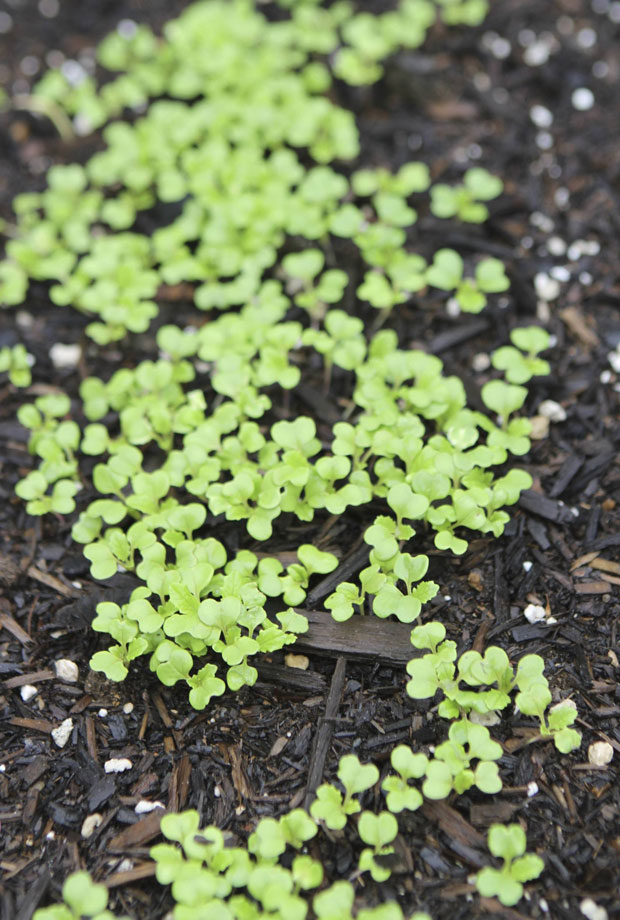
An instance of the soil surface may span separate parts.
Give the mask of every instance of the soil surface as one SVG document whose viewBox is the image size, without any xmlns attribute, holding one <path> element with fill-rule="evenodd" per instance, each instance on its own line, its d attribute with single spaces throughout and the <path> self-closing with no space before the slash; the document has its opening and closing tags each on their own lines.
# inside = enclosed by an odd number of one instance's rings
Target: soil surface
<svg viewBox="0 0 620 920">
<path fill-rule="evenodd" d="M 429 162 L 434 178 L 456 179 L 466 165 L 481 165 L 505 179 L 506 190 L 483 227 L 460 227 L 423 215 L 414 233 L 424 244 L 497 255 L 507 262 L 512 291 L 480 316 L 449 317 L 440 298 L 402 306 L 397 322 L 401 341 L 440 355 L 449 371 L 463 377 L 474 405 L 485 374 L 479 356 L 506 342 L 511 326 L 542 320 L 556 337 L 551 376 L 533 384 L 527 408 L 534 417 L 543 399 L 562 404 L 567 419 L 551 423 L 522 464 L 534 477 L 502 539 L 475 539 L 462 559 L 434 551 L 427 537 L 416 548 L 431 555 L 431 575 L 442 587 L 432 606 L 462 650 L 500 643 L 514 661 L 527 652 L 543 655 L 554 692 L 577 703 L 583 747 L 561 756 L 550 743 L 531 743 L 531 721 L 509 716 L 495 732 L 505 751 L 500 763 L 504 789 L 495 797 L 472 793 L 425 807 L 402 821 L 398 865 L 380 893 L 368 882 L 363 900 L 398 896 L 405 908 L 424 907 L 434 918 L 527 917 L 577 918 L 586 897 L 620 918 L 620 711 L 618 615 L 620 610 L 620 486 L 618 409 L 620 385 L 607 357 L 620 343 L 620 163 L 617 146 L 620 88 L 620 5 L 602 0 L 497 0 L 484 26 L 471 30 L 436 30 L 422 51 L 396 55 L 379 85 L 365 90 L 337 90 L 361 125 L 363 163 L 395 167 L 415 157 Z M 79 548 L 71 544 L 69 519 L 30 519 L 12 488 L 32 466 L 24 431 L 14 419 L 19 403 L 58 385 L 75 396 L 82 375 L 110 375 L 118 357 L 111 348 L 98 353 L 88 345 L 79 370 L 56 371 L 48 356 L 49 343 L 83 341 L 83 317 L 48 304 L 44 287 L 34 286 L 24 309 L 0 316 L 0 346 L 22 341 L 36 358 L 33 386 L 26 395 L 5 384 L 0 392 L 0 909 L 1 920 L 29 920 L 35 908 L 56 900 L 64 877 L 85 867 L 112 890 L 111 905 L 140 920 L 162 918 L 171 904 L 166 890 L 154 883 L 147 849 L 157 839 L 160 811 L 136 816 L 138 800 L 160 801 L 169 811 L 192 807 L 243 841 L 260 815 L 277 815 L 305 802 L 309 789 L 334 776 L 339 756 L 351 751 L 383 768 L 396 742 L 423 746 L 438 739 L 440 721 L 431 706 L 410 700 L 404 691 L 408 628 L 377 621 L 337 625 L 320 612 L 321 587 L 309 594 L 312 628 L 300 650 L 310 658 L 307 671 L 286 667 L 281 654 L 263 660 L 256 687 L 216 699 L 203 714 L 189 709 L 186 693 L 162 687 L 144 668 L 135 668 L 124 684 L 110 684 L 88 670 L 88 659 L 101 643 L 88 626 L 100 598 L 125 600 L 133 582 L 121 574 L 104 585 L 93 582 Z M 8 0 L 0 13 L 0 84 L 10 92 L 27 93 L 37 69 L 58 61 L 59 52 L 88 66 L 94 44 L 123 17 L 147 21 L 156 27 L 185 4 L 159 0 L 60 0 Z M 49 124 L 26 113 L 4 111 L 0 118 L 0 216 L 8 218 L 14 193 L 41 187 L 49 164 L 85 159 L 98 141 L 60 142 Z M 514 910 L 478 897 L 467 878 L 489 860 L 485 837 L 490 823 L 513 821 L 526 825 L 529 848 L 545 858 L 545 872 Z M 353 515 L 312 530 L 310 537 L 358 568 L 360 529 Z M 338 388 L 325 400 L 318 374 L 309 367 L 300 395 L 319 422 L 333 422 Z M 324 838 L 319 851 L 329 877 L 347 877 L 355 871 L 357 855 L 346 839 L 333 846 Z M 602 739 L 613 745 L 614 759 L 603 768 L 588 763 L 588 746 Z M 522 612 L 529 601 L 545 605 L 556 623 L 530 626 Z M 542 271 L 558 282 L 558 297 L 539 301 L 533 279 Z M 69 743 L 59 750 L 50 731 L 69 716 L 75 725 Z M 77 683 L 58 679 L 54 663 L 67 657 L 80 667 Z M 106 775 L 102 765 L 113 756 L 131 759 L 131 771 Z M 297 532 L 280 529 L 274 551 L 297 544 Z M 152 347 L 153 335 L 135 338 L 133 363 Z M 96 812 L 103 820 L 89 837 L 83 835 L 83 821 Z M 19 688 L 34 684 L 38 694 L 24 703 Z"/>
</svg>

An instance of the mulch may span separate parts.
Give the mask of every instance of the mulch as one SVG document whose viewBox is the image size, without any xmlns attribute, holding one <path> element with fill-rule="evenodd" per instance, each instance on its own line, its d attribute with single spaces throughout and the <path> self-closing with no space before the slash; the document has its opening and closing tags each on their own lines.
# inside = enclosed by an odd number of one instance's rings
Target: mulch
<svg viewBox="0 0 620 920">
<path fill-rule="evenodd" d="M 466 165 L 480 164 L 504 178 L 506 190 L 483 227 L 460 227 L 422 215 L 414 234 L 429 251 L 444 245 L 505 258 L 512 283 L 510 294 L 479 316 L 449 318 L 439 297 L 403 306 L 396 320 L 401 341 L 440 355 L 448 370 L 461 376 L 475 406 L 482 378 L 473 357 L 504 343 L 512 326 L 542 319 L 556 338 L 551 376 L 534 382 L 528 404 L 532 415 L 545 398 L 561 403 L 568 417 L 535 442 L 523 465 L 534 476 L 534 489 L 523 494 L 502 539 L 473 539 L 463 559 L 436 552 L 422 536 L 418 549 L 431 554 L 430 574 L 442 587 L 431 607 L 463 650 L 499 643 L 514 661 L 527 652 L 543 655 L 554 692 L 577 703 L 584 745 L 569 756 L 558 755 L 551 743 L 532 742 L 531 720 L 508 716 L 499 728 L 503 791 L 492 799 L 473 791 L 448 802 L 430 803 L 401 821 L 397 867 L 380 895 L 427 908 L 434 918 L 525 917 L 576 918 L 584 897 L 606 907 L 609 917 L 620 917 L 620 726 L 618 614 L 620 610 L 620 486 L 618 405 L 620 388 L 606 355 L 620 344 L 620 168 L 617 150 L 620 83 L 620 25 L 610 19 L 604 2 L 497 0 L 486 23 L 478 29 L 437 32 L 423 50 L 398 54 L 377 87 L 338 91 L 360 120 L 365 163 L 395 166 L 417 157 L 430 163 L 434 178 L 455 179 Z M 258 819 L 304 804 L 347 751 L 385 767 L 397 742 L 425 746 L 438 740 L 438 720 L 430 705 L 406 697 L 404 665 L 411 656 L 408 627 L 367 618 L 337 625 L 320 610 L 330 583 L 313 585 L 306 605 L 312 628 L 293 650 L 309 658 L 307 671 L 286 666 L 283 652 L 263 658 L 256 687 L 215 699 L 202 714 L 189 709 L 185 692 L 164 688 L 143 668 L 135 668 L 123 684 L 111 684 L 88 670 L 88 658 L 101 645 L 88 626 L 98 599 L 125 599 L 132 583 L 120 574 L 104 585 L 94 583 L 78 548 L 71 545 L 69 519 L 30 519 L 13 492 L 15 481 L 31 468 L 24 431 L 14 419 L 24 395 L 5 385 L 0 398 L 0 920 L 29 920 L 34 910 L 56 898 L 65 875 L 84 866 L 109 886 L 115 907 L 143 920 L 163 917 L 171 901 L 154 881 L 148 853 L 163 813 L 190 807 L 244 841 Z M 14 27 L 0 37 L 0 84 L 24 92 L 35 78 L 23 72 L 58 48 L 69 57 L 83 54 L 122 17 L 158 24 L 184 3 L 120 0 L 91 4 L 62 0 L 60 15 L 46 19 L 49 3 L 25 0 L 7 5 Z M 0 216 L 9 218 L 11 197 L 19 190 L 40 188 L 49 164 L 84 158 L 93 141 L 62 144 L 43 121 L 21 112 L 0 115 Z M 543 856 L 546 869 L 529 897 L 512 910 L 477 896 L 467 878 L 488 861 L 486 830 L 492 822 L 518 820 L 527 827 L 528 847 Z M 79 373 L 54 370 L 47 353 L 51 341 L 81 341 L 83 319 L 48 304 L 43 287 L 35 286 L 22 313 L 9 311 L 0 318 L 0 347 L 22 339 L 37 359 L 32 394 L 52 384 L 77 392 Z M 341 554 L 340 581 L 361 568 L 360 529 L 353 517 L 321 522 L 323 543 Z M 312 368 L 290 406 L 332 423 L 337 392 L 326 400 Z M 314 848 L 333 879 L 354 873 L 357 855 L 346 838 L 333 844 L 326 837 Z M 558 300 L 537 305 L 534 277 L 554 269 L 561 286 Z M 614 761 L 604 769 L 588 764 L 588 744 L 604 739 L 614 747 Z M 547 606 L 556 624 L 531 626 L 522 614 L 529 601 Z M 116 357 L 110 348 L 101 355 L 87 353 L 88 373 L 110 374 Z M 65 657 L 79 665 L 79 678 L 72 683 L 58 679 L 54 663 Z M 575 110 L 571 94 L 581 86 L 592 89 L 596 104 L 586 111 Z M 533 105 L 544 105 L 554 116 L 550 128 L 536 127 L 529 113 Z M 50 732 L 68 718 L 72 735 L 61 750 Z M 275 549 L 297 545 L 298 533 L 289 521 Z M 105 763 L 116 757 L 132 761 L 127 772 L 105 773 Z M 600 244 L 562 253 L 556 239 Z M 152 335 L 135 338 L 136 361 L 149 349 Z M 145 799 L 164 808 L 137 815 L 134 807 Z M 25 703 L 19 690 L 28 683 L 38 692 Z M 97 826 L 84 837 L 84 820 L 95 813 Z M 371 904 L 379 895 L 371 882 L 363 895 Z"/>
</svg>

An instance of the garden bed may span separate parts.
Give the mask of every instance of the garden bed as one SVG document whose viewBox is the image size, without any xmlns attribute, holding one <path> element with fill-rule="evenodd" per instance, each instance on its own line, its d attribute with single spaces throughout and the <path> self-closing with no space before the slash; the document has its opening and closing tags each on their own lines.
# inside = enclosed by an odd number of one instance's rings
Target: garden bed
<svg viewBox="0 0 620 920">
<path fill-rule="evenodd" d="M 616 135 L 620 37 L 616 5 L 568 0 L 539 4 L 498 0 L 482 27 L 435 30 L 421 51 L 402 51 L 387 62 L 385 77 L 372 87 L 338 89 L 338 103 L 354 112 L 361 136 L 361 165 L 397 168 L 412 158 L 429 163 L 434 181 L 459 175 L 465 166 L 481 166 L 503 179 L 506 188 L 483 225 L 450 225 L 422 213 L 415 231 L 430 253 L 441 246 L 503 259 L 512 284 L 510 291 L 477 316 L 448 316 L 444 296 L 398 305 L 390 321 L 404 346 L 441 357 L 447 372 L 459 376 L 475 409 L 488 367 L 482 357 L 508 341 L 509 328 L 540 322 L 555 336 L 550 374 L 531 383 L 528 410 L 539 427 L 530 452 L 519 463 L 532 477 L 501 537 L 477 534 L 462 557 L 437 549 L 421 530 L 414 549 L 430 556 L 429 574 L 441 589 L 427 607 L 463 650 L 498 644 L 513 661 L 532 653 L 543 656 L 554 695 L 575 700 L 583 744 L 569 755 L 560 754 L 517 714 L 503 721 L 495 736 L 503 744 L 501 793 L 488 798 L 475 789 L 452 800 L 429 802 L 404 820 L 389 882 L 357 888 L 361 904 L 398 897 L 404 909 L 424 908 L 435 919 L 487 916 L 575 918 L 588 898 L 616 917 L 620 909 L 619 673 L 620 487 L 617 373 L 607 357 L 620 346 L 619 207 Z M 208 822 L 244 841 L 261 816 L 277 816 L 309 803 L 316 787 L 335 776 L 339 757 L 351 752 L 383 769 L 397 743 L 423 747 L 436 742 L 441 721 L 428 700 L 411 700 L 405 692 L 410 626 L 369 616 L 336 624 L 320 607 L 329 589 L 314 581 L 304 606 L 311 628 L 294 646 L 260 658 L 256 685 L 212 699 L 202 713 L 189 708 L 186 692 L 164 687 L 144 666 L 135 666 L 122 684 L 89 670 L 89 657 L 103 645 L 89 626 L 99 600 L 124 602 L 136 583 L 128 572 L 97 583 L 72 536 L 70 516 L 29 517 L 12 490 L 32 467 L 27 432 L 15 419 L 25 394 L 6 383 L 0 404 L 0 659 L 3 736 L 0 749 L 1 918 L 28 920 L 36 908 L 57 899 L 63 878 L 80 867 L 108 885 L 117 908 L 135 918 L 162 918 L 173 902 L 156 882 L 148 847 L 158 839 L 162 810 L 136 815 L 135 806 L 145 799 L 173 812 L 195 807 Z M 58 15 L 44 2 L 10 7 L 11 25 L 0 17 L 0 79 L 7 90 L 24 95 L 51 50 L 79 58 L 122 18 L 143 19 L 157 29 L 174 12 L 170 4 L 108 3 L 94 16 L 92 5 L 63 1 Z M 21 309 L 1 313 L 0 347 L 22 341 L 36 360 L 28 399 L 58 386 L 75 398 L 84 376 L 110 377 L 120 357 L 114 345 L 89 352 L 79 314 L 50 304 L 45 285 L 37 284 Z M 100 144 L 98 137 L 60 141 L 49 122 L 29 112 L 2 112 L 1 216 L 9 221 L 15 193 L 42 188 L 46 169 L 54 163 L 83 162 Z M 490 862 L 485 839 L 490 824 L 520 821 L 527 827 L 528 850 L 543 856 L 546 869 L 515 909 L 479 896 L 469 877 Z M 307 362 L 298 388 L 285 393 L 280 419 L 313 416 L 320 434 L 346 414 L 338 373 L 325 391 L 322 367 Z M 360 519 L 350 513 L 320 517 L 302 536 L 338 556 L 340 582 L 362 567 L 364 546 Z M 354 877 L 358 858 L 349 840 L 324 838 L 309 851 L 321 859 L 329 880 Z M 183 325 L 196 315 L 181 284 L 160 292 L 161 319 Z M 267 551 L 285 554 L 300 543 L 299 520 L 281 518 Z M 84 354 L 77 368 L 56 368 L 48 355 L 52 342 L 81 343 Z M 123 344 L 123 361 L 131 367 L 156 351 L 152 331 Z M 589 746 L 602 740 L 614 748 L 611 764 L 590 764 Z M 566 417 L 550 423 L 537 411 L 546 399 L 560 404 Z M 238 549 L 238 524 L 222 521 L 217 538 Z M 51 731 L 71 718 L 71 741 L 61 748 L 52 740 Z M 78 680 L 60 679 L 55 664 L 64 658 L 77 664 Z M 549 622 L 531 623 L 523 616 L 528 603 L 544 607 Z M 363 281 L 344 244 L 337 265 Z M 104 772 L 104 764 L 119 757 L 132 762 L 125 772 Z M 95 813 L 102 820 L 85 836 L 84 820 Z M 25 700 L 19 691 L 33 685 L 37 694 Z"/>
</svg>

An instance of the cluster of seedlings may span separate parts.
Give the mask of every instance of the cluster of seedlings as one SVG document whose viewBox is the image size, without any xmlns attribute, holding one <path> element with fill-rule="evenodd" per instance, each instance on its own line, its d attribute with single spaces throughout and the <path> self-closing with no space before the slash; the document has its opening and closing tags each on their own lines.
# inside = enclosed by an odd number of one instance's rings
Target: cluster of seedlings
<svg viewBox="0 0 620 920">
<path fill-rule="evenodd" d="M 105 146 L 84 165 L 53 166 L 44 192 L 19 195 L 0 273 L 0 301 L 9 306 L 24 303 L 30 281 L 48 283 L 51 301 L 89 316 L 86 334 L 102 348 L 156 325 L 157 356 L 111 374 L 82 380 L 79 403 L 60 391 L 41 395 L 18 411 L 37 465 L 15 488 L 30 514 L 75 515 L 72 532 L 97 580 L 128 570 L 140 583 L 124 604 L 100 602 L 92 626 L 113 642 L 93 656 L 90 667 L 119 682 L 142 655 L 164 685 L 186 684 L 191 706 L 203 710 L 215 696 L 255 684 L 254 656 L 279 650 L 309 628 L 302 607 L 312 578 L 335 571 L 340 559 L 309 540 L 293 548 L 298 560 L 285 565 L 267 550 L 278 517 L 289 514 L 303 524 L 355 509 L 368 549 L 368 565 L 326 597 L 325 606 L 337 622 L 367 614 L 413 624 L 439 589 L 427 576 L 429 556 L 405 549 L 416 533 L 443 551 L 464 554 L 469 531 L 499 537 L 530 475 L 505 464 L 529 451 L 531 424 L 522 412 L 530 377 L 548 373 L 549 334 L 539 326 L 513 329 L 510 344 L 497 350 L 480 396 L 486 411 L 469 409 L 464 384 L 431 355 L 400 346 L 391 311 L 435 289 L 465 312 L 477 312 L 510 286 L 502 262 L 491 257 L 468 261 L 446 247 L 425 258 L 413 248 L 418 208 L 440 218 L 482 223 L 503 184 L 483 169 L 469 169 L 459 185 L 433 184 L 426 163 L 406 163 L 394 174 L 383 168 L 345 169 L 360 152 L 355 119 L 327 95 L 337 79 L 357 87 L 380 79 L 385 59 L 400 48 L 417 48 L 438 17 L 448 24 L 477 24 L 487 12 L 485 0 L 404 0 L 380 16 L 354 12 L 351 3 L 282 2 L 291 16 L 270 23 L 246 0 L 206 0 L 191 6 L 158 37 L 141 25 L 108 36 L 98 50 L 99 63 L 117 75 L 100 86 L 89 76 L 74 86 L 58 71 L 49 71 L 36 90 L 37 105 L 83 134 L 101 127 Z M 161 833 L 171 842 L 153 847 L 158 882 L 171 886 L 175 920 L 281 918 L 348 920 L 354 911 L 355 885 L 345 880 L 323 889 L 323 866 L 307 854 L 291 855 L 319 832 L 360 837 L 359 873 L 385 882 L 401 814 L 474 787 L 490 796 L 502 788 L 498 762 L 503 750 L 486 728 L 512 703 L 565 753 L 581 744 L 570 700 L 553 707 L 541 657 L 528 654 L 514 667 L 500 647 L 460 654 L 440 621 L 414 626 L 407 692 L 414 700 L 442 696 L 437 713 L 451 725 L 431 756 L 399 745 L 382 782 L 386 811 L 363 810 L 359 797 L 380 781 L 379 771 L 349 755 L 341 758 L 337 784 L 323 784 L 311 808 L 261 820 L 245 846 L 232 846 L 217 827 L 200 828 L 197 812 L 164 816 Z M 544 866 L 527 848 L 520 824 L 490 829 L 489 851 L 504 860 L 502 869 L 484 868 L 475 879 L 479 891 L 512 906 Z M 298 386 L 304 366 L 321 367 L 326 392 L 335 376 L 349 408 L 330 430 L 306 416 L 282 419 L 277 400 Z M 35 920 L 109 919 L 106 890 L 80 872 L 64 884 L 64 904 L 38 910 Z M 158 322 L 161 293 L 180 284 L 190 287 L 197 317 L 185 328 Z M 30 359 L 23 344 L 0 351 L 0 368 L 15 386 L 30 385 Z M 344 240 L 362 267 L 359 284 L 335 261 L 333 242 Z M 150 234 L 139 231 L 141 215 L 164 203 L 175 216 Z M 356 912 L 358 920 L 401 920 L 401 907 L 393 901 Z M 213 535 L 221 518 L 239 523 L 241 549 L 232 550 Z M 356 299 L 355 316 L 344 306 Z"/>
</svg>

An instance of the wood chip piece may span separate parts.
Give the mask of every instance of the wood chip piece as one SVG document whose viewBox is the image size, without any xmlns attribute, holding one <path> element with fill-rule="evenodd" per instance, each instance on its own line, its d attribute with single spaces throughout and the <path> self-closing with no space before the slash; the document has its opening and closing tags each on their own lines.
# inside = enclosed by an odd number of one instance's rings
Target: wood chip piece
<svg viewBox="0 0 620 920">
<path fill-rule="evenodd" d="M 133 847 L 141 846 L 159 835 L 161 819 L 166 812 L 159 809 L 150 814 L 145 818 L 126 828 L 110 840 L 107 849 L 124 851 Z"/>
<path fill-rule="evenodd" d="M 607 581 L 593 581 L 589 582 L 575 584 L 574 589 L 577 594 L 593 595 L 611 593 L 611 584 Z"/>
</svg>

